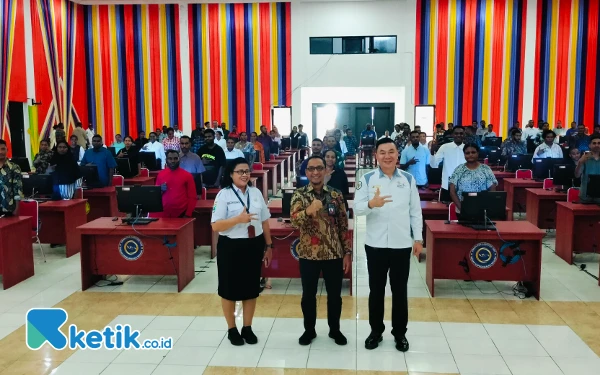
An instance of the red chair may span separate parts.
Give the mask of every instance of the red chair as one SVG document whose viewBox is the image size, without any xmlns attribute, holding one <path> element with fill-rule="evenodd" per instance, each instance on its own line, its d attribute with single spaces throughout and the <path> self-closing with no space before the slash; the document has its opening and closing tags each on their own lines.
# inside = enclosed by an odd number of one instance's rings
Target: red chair
<svg viewBox="0 0 600 375">
<path fill-rule="evenodd" d="M 141 168 L 140 171 L 140 177 L 150 177 L 149 170 L 148 168 Z"/>
<path fill-rule="evenodd" d="M 452 201 L 448 207 L 448 220 L 450 221 L 454 221 L 458 220 L 458 217 L 456 211 L 456 207 L 454 203 Z"/>
<path fill-rule="evenodd" d="M 579 200 L 579 196 L 580 190 L 579 188 L 569 188 L 567 191 L 567 202 L 574 202 Z"/>
<path fill-rule="evenodd" d="M 46 262 L 46 258 L 41 242 L 39 238 L 39 231 L 41 224 L 39 221 L 39 205 L 37 201 L 33 200 L 23 200 L 19 202 L 19 216 L 27 216 L 31 217 L 32 223 L 32 240 L 38 244 L 41 253 L 45 262 Z"/>
<path fill-rule="evenodd" d="M 253 162 L 252 168 L 255 170 L 263 170 L 264 168 L 262 163 L 256 162 L 254 164 Z"/>
<path fill-rule="evenodd" d="M 516 178 L 525 179 L 531 179 L 533 178 L 532 171 L 533 170 L 525 169 L 518 169 L 516 173 Z"/>
<path fill-rule="evenodd" d="M 121 175 L 113 175 L 113 178 L 112 182 L 113 186 L 124 186 L 124 177 Z"/>
<path fill-rule="evenodd" d="M 553 179 L 551 178 L 545 178 L 543 182 L 543 189 L 548 190 L 554 188 Z"/>
</svg>

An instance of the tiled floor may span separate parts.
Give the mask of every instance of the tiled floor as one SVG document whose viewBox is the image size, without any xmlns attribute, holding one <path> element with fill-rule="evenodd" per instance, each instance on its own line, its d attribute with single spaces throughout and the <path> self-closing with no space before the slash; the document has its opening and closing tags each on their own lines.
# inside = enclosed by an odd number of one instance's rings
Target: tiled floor
<svg viewBox="0 0 600 375">
<path fill-rule="evenodd" d="M 226 328 L 218 298 L 216 265 L 207 248 L 196 248 L 196 278 L 179 294 L 174 276 L 120 276 L 123 286 L 96 287 L 81 293 L 79 255 L 65 260 L 64 249 L 45 247 L 48 263 L 42 263 L 36 248 L 36 273 L 34 277 L 8 290 L 0 290 L 0 374 L 202 374 L 290 374 L 294 375 L 397 374 L 452 374 L 573 375 L 600 374 L 600 289 L 596 280 L 575 266 L 570 266 L 553 254 L 554 234 L 549 233 L 543 243 L 541 300 L 521 299 L 512 292 L 513 282 L 492 282 L 436 281 L 436 298 L 431 298 L 425 283 L 425 263 L 413 260 L 409 282 L 409 338 L 412 350 L 405 354 L 396 351 L 389 330 L 381 346 L 373 351 L 364 350 L 364 340 L 368 334 L 368 278 L 363 247 L 365 220 L 358 218 L 355 222 L 355 257 L 352 297 L 348 282 L 344 286 L 342 328 L 350 344 L 339 348 L 327 337 L 325 288 L 321 286 L 318 310 L 318 337 L 310 347 L 300 347 L 296 342 L 302 330 L 300 305 L 301 285 L 298 279 L 275 279 L 258 301 L 254 329 L 260 340 L 257 346 L 232 347 L 225 337 Z M 29 307 L 63 307 L 69 312 L 69 321 L 82 329 L 102 329 L 106 324 L 129 323 L 145 337 L 173 336 L 175 342 L 173 350 L 156 352 L 82 351 L 30 350 L 25 346 L 24 319 Z M 576 264 L 586 263 L 586 271 L 598 276 L 598 254 L 576 256 Z"/>
</svg>

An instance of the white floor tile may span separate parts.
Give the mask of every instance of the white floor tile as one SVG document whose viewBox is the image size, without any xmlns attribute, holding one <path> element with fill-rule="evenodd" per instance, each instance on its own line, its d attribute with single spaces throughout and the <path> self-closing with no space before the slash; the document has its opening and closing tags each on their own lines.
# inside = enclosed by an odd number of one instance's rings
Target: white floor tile
<svg viewBox="0 0 600 375">
<path fill-rule="evenodd" d="M 161 365 L 173 365 L 196 366 L 207 366 L 216 352 L 216 348 L 206 347 L 183 347 L 175 346 L 161 363 Z"/>
<path fill-rule="evenodd" d="M 17 328 L 24 324 L 25 322 L 25 317 L 23 314 L 17 313 L 2 313 L 4 314 L 0 314 L 0 327 L 12 327 Z"/>
<path fill-rule="evenodd" d="M 310 350 L 307 366 L 307 368 L 332 369 L 338 369 L 355 370 L 357 363 L 357 353 L 355 352 L 336 351 L 318 350 Z"/>
<path fill-rule="evenodd" d="M 546 339 L 540 340 L 540 343 L 550 356 L 554 357 L 558 356 L 568 358 L 597 358 L 596 354 L 578 337 L 573 339 L 561 340 L 557 339 L 551 340 Z"/>
<path fill-rule="evenodd" d="M 263 352 L 263 348 L 252 345 L 246 345 L 238 347 L 235 347 L 231 345 L 226 345 L 218 348 L 208 366 L 248 367 L 256 367 Z"/>
<path fill-rule="evenodd" d="M 298 338 L 304 331 L 303 318 L 277 318 L 274 323 L 271 332 L 285 332 L 294 333 L 298 334 Z"/>
<path fill-rule="evenodd" d="M 534 339 L 534 337 L 530 330 L 524 325 L 495 324 L 484 324 L 484 328 L 485 328 L 489 335 L 493 340 L 500 339 L 508 339 L 512 340 L 527 339 Z"/>
<path fill-rule="evenodd" d="M 370 351 L 362 351 L 357 353 L 357 370 L 386 371 L 407 371 L 405 356 L 400 351 L 391 352 L 372 350 Z"/>
<path fill-rule="evenodd" d="M 218 347 L 221 343 L 226 335 L 226 332 L 222 331 L 199 331 L 187 329 L 177 342 L 177 346 L 190 347 L 201 346 L 214 347 Z"/>
<path fill-rule="evenodd" d="M 101 374 L 103 370 L 109 366 L 109 363 L 86 363 L 68 362 L 64 362 L 58 367 L 52 371 L 51 375 L 79 375 L 83 374 L 90 375 L 96 375 Z"/>
<path fill-rule="evenodd" d="M 150 375 L 154 371 L 157 366 L 150 364 L 117 364 L 113 363 L 106 368 L 102 373 L 102 375 Z"/>
<path fill-rule="evenodd" d="M 452 355 L 450 354 L 428 353 L 417 353 L 407 352 L 405 355 L 408 372 L 420 372 L 443 373 L 457 373 L 458 371 L 456 364 Z"/>
<path fill-rule="evenodd" d="M 188 316 L 158 316 L 145 328 L 151 330 L 165 330 L 169 329 L 184 330 L 188 328 L 194 319 L 194 317 Z"/>
<path fill-rule="evenodd" d="M 510 356 L 504 356 L 503 358 L 513 375 L 562 375 L 563 373 L 553 360 L 548 357 L 532 357 Z"/>
<path fill-rule="evenodd" d="M 155 318 L 155 316 L 143 315 L 119 315 L 109 323 L 109 326 L 114 327 L 118 324 L 129 324 L 132 328 L 132 329 L 141 331 L 145 329 Z"/>
<path fill-rule="evenodd" d="M 494 339 L 494 343 L 502 356 L 517 356 L 540 357 L 545 357 L 549 355 L 536 339 L 506 339 Z"/>
<path fill-rule="evenodd" d="M 226 332 L 228 327 L 226 322 L 223 317 L 212 317 L 200 316 L 194 318 L 192 322 L 187 329 L 193 330 L 206 331 L 211 330 L 222 331 Z"/>
<path fill-rule="evenodd" d="M 122 350 L 109 350 L 105 348 L 103 348 L 96 350 L 78 350 L 69 357 L 65 362 L 82 363 L 111 363 L 121 354 Z"/>
<path fill-rule="evenodd" d="M 489 337 L 485 329 L 482 324 L 466 323 L 450 323 L 443 322 L 441 325 L 445 335 L 448 338 L 466 338 L 485 337 Z"/>
<path fill-rule="evenodd" d="M 461 374 L 504 375 L 504 374 L 509 375 L 511 374 L 502 357 L 498 356 L 484 355 L 467 355 L 455 354 L 456 363 Z"/>
<path fill-rule="evenodd" d="M 274 348 L 263 351 L 257 367 L 280 368 L 306 368 L 309 354 L 308 348 L 290 348 L 281 349 Z"/>
<path fill-rule="evenodd" d="M 204 366 L 193 366 L 171 365 L 159 365 L 154 371 L 151 375 L 199 375 L 203 373 L 206 367 Z"/>
<path fill-rule="evenodd" d="M 409 322 L 407 329 L 407 336 L 409 339 L 413 336 L 422 336 L 441 337 L 445 337 L 444 332 L 442 328 L 440 323 L 436 322 Z"/>
<path fill-rule="evenodd" d="M 284 332 L 270 332 L 270 335 L 268 336 L 265 348 L 272 349 L 270 348 L 290 349 L 299 348 L 298 340 L 300 335 L 296 333 Z"/>
<path fill-rule="evenodd" d="M 542 325 L 529 325 L 527 326 L 530 331 L 540 342 L 556 340 L 561 341 L 577 339 L 578 337 L 576 333 L 572 331 L 570 327 L 566 326 Z"/>
<path fill-rule="evenodd" d="M 489 356 L 500 355 L 492 340 L 488 337 L 478 337 L 476 336 L 471 338 L 464 338 L 448 337 L 447 339 L 451 350 L 454 355 L 476 355 Z"/>
<path fill-rule="evenodd" d="M 140 332 L 140 340 L 142 341 L 148 339 L 154 339 L 167 338 L 171 337 L 174 345 L 179 338 L 183 335 L 184 331 L 183 329 L 148 329 L 148 328 Z"/>
<path fill-rule="evenodd" d="M 573 358 L 553 357 L 553 359 L 565 375 L 597 375 L 600 371 L 600 358 Z"/>
<path fill-rule="evenodd" d="M 123 350 L 116 358 L 112 363 L 120 363 L 143 364 L 153 364 L 158 365 L 168 354 L 170 350 Z"/>
<path fill-rule="evenodd" d="M 356 351 L 357 340 L 355 332 L 345 332 L 344 334 L 346 337 L 348 342 L 347 345 L 337 345 L 332 338 L 328 337 L 328 330 L 325 332 L 317 332 L 317 337 L 313 340 L 311 345 L 311 349 L 315 350 L 336 351 Z"/>
<path fill-rule="evenodd" d="M 408 338 L 410 346 L 409 349 L 410 352 L 433 353 L 451 353 L 451 350 L 447 340 L 445 337 L 438 337 L 416 336 L 410 336 Z"/>
</svg>

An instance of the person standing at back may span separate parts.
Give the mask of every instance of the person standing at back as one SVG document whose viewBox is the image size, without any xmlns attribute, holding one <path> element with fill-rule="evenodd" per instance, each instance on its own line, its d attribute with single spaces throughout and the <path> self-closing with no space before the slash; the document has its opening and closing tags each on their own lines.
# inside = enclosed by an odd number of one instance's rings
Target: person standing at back
<svg viewBox="0 0 600 375">
<path fill-rule="evenodd" d="M 385 329 L 384 320 L 384 309 L 385 293 L 388 271 L 390 276 L 390 284 L 392 292 L 392 334 L 395 338 L 397 350 L 405 352 L 410 348 L 406 338 L 408 315 L 407 284 L 410 270 L 411 252 L 418 258 L 422 250 L 422 229 L 423 221 L 419 194 L 415 179 L 412 175 L 396 168 L 398 157 L 398 149 L 391 139 L 385 138 L 378 141 L 376 145 L 376 156 L 379 168 L 364 175 L 357 185 L 354 210 L 357 216 L 366 216 L 366 229 L 365 247 L 369 279 L 369 323 L 372 331 L 365 342 L 365 348 L 370 350 L 378 347 Z"/>
<path fill-rule="evenodd" d="M 80 122 L 76 122 L 75 124 L 75 128 L 72 133 L 72 137 L 73 135 L 77 136 L 77 144 L 84 149 L 85 149 L 88 142 L 87 137 L 86 131 L 82 128 L 82 123 Z"/>
<path fill-rule="evenodd" d="M 113 156 L 107 149 L 103 147 L 103 141 L 101 135 L 95 135 L 92 139 L 92 148 L 87 150 L 86 151 L 80 163 L 83 166 L 90 166 L 94 165 L 97 167 L 100 187 L 112 186 L 112 177 L 114 174 L 114 170 L 117 165 Z"/>
<path fill-rule="evenodd" d="M 441 194 L 449 195 L 448 189 L 449 179 L 456 167 L 466 162 L 463 151 L 464 143 L 463 145 L 464 129 L 462 126 L 454 126 L 452 135 L 453 137 L 453 142 L 447 143 L 441 146 L 435 155 L 432 147 L 431 153 L 433 156 L 431 159 L 431 168 L 438 168 L 443 161 L 442 178 L 441 188 L 447 192 Z"/>
<path fill-rule="evenodd" d="M 8 150 L 6 141 L 0 138 L 0 215 L 18 216 L 19 201 L 24 197 L 23 190 L 21 168 L 15 163 L 10 162 L 7 156 Z"/>
<path fill-rule="evenodd" d="M 267 135 L 267 127 L 263 125 L 261 125 L 260 130 L 260 135 L 258 135 L 257 140 L 263 147 L 264 153 L 264 157 L 265 161 L 269 161 L 271 152 L 272 139 L 268 133 Z"/>
<path fill-rule="evenodd" d="M 180 218 L 184 217 L 189 218 L 191 217 L 195 207 L 197 199 L 195 183 L 191 174 L 180 167 L 179 152 L 174 150 L 167 150 L 166 154 L 167 160 L 167 168 L 161 171 L 158 175 L 156 181 L 156 185 L 161 187 L 162 195 L 163 211 L 160 217 L 171 218 Z"/>
<path fill-rule="evenodd" d="M 430 153 L 427 147 L 420 144 L 420 133 L 416 131 L 412 131 L 410 134 L 411 138 L 411 144 L 406 147 L 401 153 L 400 164 L 401 169 L 405 170 L 415 178 L 417 187 L 422 188 L 428 187 L 428 180 L 426 168 L 430 161 Z"/>
</svg>

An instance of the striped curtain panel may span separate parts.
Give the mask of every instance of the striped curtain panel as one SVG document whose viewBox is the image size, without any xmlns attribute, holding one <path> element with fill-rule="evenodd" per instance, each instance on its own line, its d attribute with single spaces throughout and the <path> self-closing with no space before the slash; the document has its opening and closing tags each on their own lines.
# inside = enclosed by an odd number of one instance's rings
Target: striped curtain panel
<svg viewBox="0 0 600 375">
<path fill-rule="evenodd" d="M 179 59 L 179 5 L 154 5 L 97 5 L 85 7 L 84 16 L 86 53 L 85 60 L 87 71 L 88 103 L 90 122 L 96 126 L 96 132 L 104 136 L 105 143 L 111 143 L 116 133 L 136 137 L 139 131 L 149 132 L 156 128 L 181 124 L 181 71 Z"/>
<path fill-rule="evenodd" d="M 12 58 L 14 42 L 15 37 L 14 32 L 16 22 L 17 8 L 16 1 L 10 0 L 0 0 L 0 60 L 0 138 L 9 141 L 8 132 L 8 124 L 7 113 L 9 98 L 11 70 L 12 64 Z"/>
<path fill-rule="evenodd" d="M 598 0 L 537 0 L 537 11 L 535 67 L 533 113 L 537 120 L 543 120 L 553 124 L 560 120 L 566 127 L 572 121 L 585 124 L 589 129 L 593 129 L 594 124 L 600 124 L 600 63 L 598 56 L 600 49 L 600 39 L 598 35 L 600 8 Z"/>
<path fill-rule="evenodd" d="M 291 106 L 291 22 L 290 3 L 238 3 L 234 4 L 190 4 L 188 7 L 192 124 L 215 120 L 227 123 L 230 127 L 236 125 L 239 131 L 258 131 L 261 124 L 271 126 L 271 106 Z"/>
<path fill-rule="evenodd" d="M 513 123 L 520 120 L 522 112 L 526 13 L 526 0 L 417 0 L 415 71 L 415 104 L 436 104 L 436 122 L 470 125 L 472 121 L 484 120 L 495 125 L 495 131 L 504 135 Z"/>
</svg>

